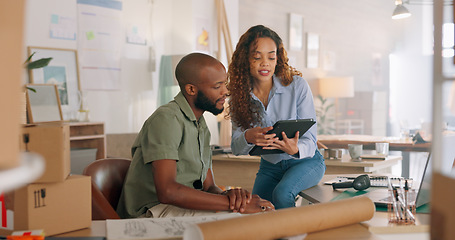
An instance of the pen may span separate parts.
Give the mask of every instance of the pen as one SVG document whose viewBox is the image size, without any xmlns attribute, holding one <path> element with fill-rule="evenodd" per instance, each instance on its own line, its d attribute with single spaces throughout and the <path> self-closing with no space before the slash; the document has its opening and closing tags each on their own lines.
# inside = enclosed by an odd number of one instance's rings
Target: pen
<svg viewBox="0 0 455 240">
<path fill-rule="evenodd" d="M 395 199 L 395 195 L 396 189 L 393 188 L 391 183 L 390 178 L 387 178 L 388 182 L 388 187 L 389 191 L 392 196 L 391 195 L 392 201 L 392 206 L 393 210 L 392 211 L 394 212 L 397 219 L 398 221 L 398 213 L 397 204 Z"/>
<path fill-rule="evenodd" d="M 397 218 L 398 220 L 403 219 L 401 207 L 399 208 L 401 209 L 398 209 L 399 201 L 398 196 L 399 198 L 398 193 L 398 191 L 395 187 L 393 190 L 394 195 L 393 202 L 393 203 L 395 207 L 396 215 L 397 213 Z"/>
<path fill-rule="evenodd" d="M 400 188 L 400 192 L 398 193 L 398 197 L 399 197 L 402 196 L 401 199 L 405 199 L 406 202 L 406 197 L 404 192 L 403 183 L 402 184 L 401 179 L 398 179 L 398 185 Z M 406 207 L 404 201 L 402 201 L 401 204 L 403 211 L 402 209 L 403 216 L 404 214 L 404 219 L 406 219 L 406 209 L 405 211 Z M 398 200 L 398 199 L 397 197 L 397 202 Z"/>
<path fill-rule="evenodd" d="M 405 199 L 405 201 L 403 202 L 406 202 L 406 199 L 405 193 L 402 182 L 402 179 L 399 179 L 399 185 L 401 192 L 400 190 L 402 198 L 403 199 Z M 405 203 L 402 203 L 402 207 L 403 211 L 402 210 L 404 217 L 404 219 L 407 219 L 406 215 L 406 211 L 405 209 L 407 208 L 407 204 Z"/>
<path fill-rule="evenodd" d="M 403 205 L 403 208 L 407 215 L 410 220 L 415 221 L 415 217 L 414 216 L 409 208 L 405 208 L 405 204 L 406 205 L 404 200 L 402 200 L 404 199 L 400 197 L 398 198 L 399 200 L 399 205 L 400 203 L 402 207 Z"/>
<path fill-rule="evenodd" d="M 405 207 L 406 211 L 405 213 L 407 216 L 408 204 L 408 191 L 409 189 L 408 182 L 409 181 L 405 180 L 404 193 L 405 203 Z M 407 217 L 406 218 L 407 220 Z"/>
</svg>

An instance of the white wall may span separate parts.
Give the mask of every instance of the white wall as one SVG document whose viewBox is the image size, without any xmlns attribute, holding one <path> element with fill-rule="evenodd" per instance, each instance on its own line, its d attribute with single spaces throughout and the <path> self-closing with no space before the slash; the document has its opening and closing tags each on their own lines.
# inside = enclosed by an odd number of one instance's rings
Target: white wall
<svg viewBox="0 0 455 240">
<path fill-rule="evenodd" d="M 390 18 L 394 6 L 393 1 L 373 0 L 362 1 L 350 0 L 320 0 L 316 1 L 308 0 L 290 0 L 286 1 L 266 0 L 241 1 L 240 10 L 240 31 L 243 32 L 253 25 L 260 24 L 268 26 L 277 32 L 283 40 L 290 56 L 297 58 L 296 67 L 302 71 L 307 81 L 327 75 L 348 76 L 354 76 L 356 91 L 371 91 L 372 86 L 371 79 L 373 64 L 373 55 L 377 53 L 381 54 L 382 63 L 387 64 L 387 56 L 390 52 L 396 40 L 396 33 L 399 29 Z M 308 70 L 305 66 L 305 51 L 289 51 L 288 15 L 290 12 L 302 15 L 304 19 L 304 31 L 318 34 L 320 38 L 320 68 Z M 335 56 L 335 70 L 326 70 L 323 60 L 327 52 L 332 52 Z M 386 82 L 389 76 L 383 76 Z M 388 72 L 385 67 L 383 72 Z M 386 84 L 383 88 L 388 89 Z"/>
<path fill-rule="evenodd" d="M 147 46 L 124 43 L 121 61 L 121 89 L 116 91 L 99 91 L 87 90 L 83 91 L 90 111 L 90 120 L 105 122 L 106 133 L 117 133 L 138 132 L 145 120 L 157 107 L 158 86 L 160 59 L 162 55 L 186 54 L 195 51 L 195 18 L 205 18 L 209 24 L 210 40 L 210 54 L 214 56 L 217 48 L 215 1 L 207 0 L 135 0 L 133 1 L 123 1 L 123 27 L 126 33 L 126 26 L 134 25 L 147 28 Z M 26 8 L 26 23 L 25 46 L 32 46 L 71 49 L 78 49 L 76 40 L 63 40 L 53 39 L 49 37 L 51 14 L 77 19 L 77 7 L 76 0 L 42 0 L 38 1 L 28 0 Z M 238 1 L 227 1 L 226 6 L 230 23 L 232 23 L 231 30 L 233 39 L 237 39 L 238 23 Z M 207 116 L 210 128 L 216 129 L 217 125 L 215 117 L 208 114 Z M 218 139 L 217 133 L 213 130 L 215 144 Z M 228 62 L 223 58 L 224 63 Z"/>
<path fill-rule="evenodd" d="M 304 18 L 304 33 L 312 32 L 320 35 L 320 68 L 308 70 L 305 66 L 305 50 L 288 52 L 294 66 L 303 72 L 304 77 L 309 81 L 315 95 L 319 92 L 315 79 L 325 76 L 355 76 L 355 90 L 361 92 L 389 92 L 389 84 L 391 89 L 390 103 L 391 109 L 390 118 L 393 124 L 405 117 L 410 122 L 429 118 L 432 109 L 425 102 L 430 102 L 430 67 L 429 58 L 420 51 L 428 38 L 422 38 L 430 25 L 422 20 L 424 14 L 421 6 L 409 6 L 413 15 L 410 19 L 398 21 L 390 19 L 395 6 L 393 1 L 373 0 L 362 1 L 356 0 L 290 0 L 286 1 L 270 0 L 253 0 L 237 1 L 225 1 L 231 32 L 231 37 L 234 47 L 240 35 L 253 25 L 263 24 L 277 31 L 288 48 L 288 13 L 301 14 Z M 194 35 L 195 19 L 202 18 L 209 19 L 211 31 L 210 40 L 211 47 L 210 54 L 216 55 L 217 47 L 216 20 L 214 1 L 206 0 L 137 0 L 123 2 L 123 18 L 125 26 L 131 24 L 144 26 L 148 31 L 148 41 L 146 46 L 124 44 L 123 49 L 121 81 L 121 91 L 86 91 L 91 120 L 105 122 L 107 133 L 137 132 L 146 118 L 157 108 L 158 82 L 161 55 L 184 54 L 194 51 Z M 49 39 L 49 26 L 51 13 L 76 18 L 76 0 L 27 0 L 25 46 L 32 46 L 77 49 L 76 41 Z M 324 59 L 330 55 L 335 67 L 327 70 Z M 403 68 L 393 64 L 389 76 L 389 56 L 392 52 L 397 58 L 391 58 L 392 63 L 403 64 Z M 211 128 L 216 128 L 216 120 L 208 113 Z M 385 134 L 384 121 L 376 121 L 382 128 L 376 131 Z M 378 104 L 386 107 L 389 105 L 386 98 Z M 419 107 L 418 111 L 408 106 L 413 103 Z M 414 92 L 422 94 L 423 90 L 428 91 L 419 97 Z M 405 97 L 404 101 L 396 96 Z M 417 88 L 409 89 L 409 85 Z M 228 64 L 224 58 L 223 63 Z M 222 50 L 224 56 L 224 44 Z"/>
<path fill-rule="evenodd" d="M 410 128 L 420 128 L 421 123 L 431 121 L 432 117 L 432 67 L 433 59 L 432 44 L 433 28 L 432 21 L 433 15 L 431 6 L 424 6 L 412 5 L 407 7 L 412 14 L 411 18 L 403 19 L 398 23 L 403 25 L 403 31 L 394 51 L 390 58 L 390 116 L 390 121 L 392 126 L 391 135 L 399 135 L 400 130 L 400 126 Z"/>
<path fill-rule="evenodd" d="M 121 90 L 117 91 L 82 91 L 86 97 L 91 121 L 98 121 L 105 122 L 106 132 L 130 132 L 137 131 L 146 117 L 156 108 L 156 83 L 152 80 L 155 74 L 149 71 L 149 42 L 147 46 L 127 44 L 123 45 L 123 55 L 121 61 Z M 37 1 L 27 0 L 25 46 L 33 46 L 71 49 L 77 49 L 77 44 L 76 40 L 62 40 L 49 38 L 49 31 L 51 13 L 66 17 L 77 19 L 77 7 L 76 0 L 47 0 Z M 124 27 L 130 23 L 142 26 L 146 29 L 150 29 L 150 3 L 146 0 L 137 0 L 123 2 L 123 11 Z"/>
<path fill-rule="evenodd" d="M 304 77 L 310 84 L 314 95 L 318 94 L 318 88 L 317 79 L 326 76 L 353 76 L 355 83 L 355 92 L 376 92 L 368 96 L 386 95 L 385 97 L 370 99 L 366 102 L 373 101 L 377 110 L 371 111 L 371 106 L 360 106 L 363 102 L 361 98 L 356 97 L 349 102 L 351 106 L 346 106 L 347 99 L 339 99 L 339 114 L 338 119 L 348 118 L 352 119 L 361 118 L 366 114 L 359 109 L 370 109 L 365 124 L 365 134 L 386 135 L 387 117 L 388 100 L 389 78 L 389 62 L 388 55 L 393 52 L 396 42 L 399 38 L 402 25 L 390 19 L 395 6 L 393 1 L 373 0 L 362 1 L 350 0 L 320 0 L 316 1 L 308 0 L 290 0 L 286 1 L 266 0 L 240 1 L 240 29 L 242 33 L 252 26 L 258 24 L 266 25 L 276 31 L 282 38 L 288 53 L 289 58 L 293 61 L 292 65 L 302 72 Z M 305 34 L 309 32 L 318 34 L 320 38 L 319 68 L 307 68 L 305 59 L 306 53 L 305 49 L 301 51 L 289 51 L 289 43 L 288 16 L 290 12 L 302 15 L 304 19 L 304 30 Z M 330 68 L 325 59 L 330 59 L 334 67 Z M 348 110 L 355 113 L 351 116 L 347 115 Z"/>
</svg>

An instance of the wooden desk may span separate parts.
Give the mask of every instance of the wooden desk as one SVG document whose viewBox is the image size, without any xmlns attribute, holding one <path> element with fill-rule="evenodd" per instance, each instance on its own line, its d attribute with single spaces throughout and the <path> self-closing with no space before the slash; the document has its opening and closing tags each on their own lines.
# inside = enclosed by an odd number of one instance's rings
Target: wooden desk
<svg viewBox="0 0 455 240">
<path fill-rule="evenodd" d="M 376 212 L 373 219 L 359 224 L 354 224 L 322 231 L 311 233 L 306 236 L 305 240 L 331 240 L 335 239 L 340 240 L 350 240 L 354 239 L 359 240 L 378 240 L 383 239 L 370 230 L 380 231 L 381 228 L 374 228 L 374 226 L 379 226 L 387 221 L 387 213 L 383 212 Z M 303 196 L 308 199 L 313 201 L 314 203 L 331 201 L 329 200 L 336 196 L 341 192 L 333 191 L 331 186 L 321 184 L 326 181 L 335 177 L 335 175 L 325 175 L 320 184 L 310 189 L 303 191 Z M 99 237 L 106 237 L 106 228 L 105 221 L 92 221 L 92 226 L 89 228 L 57 235 L 55 237 L 88 237 L 92 236 Z M 418 214 L 418 218 L 420 222 L 429 223 L 429 214 Z M 425 230 L 428 231 L 428 229 L 420 228 L 419 231 Z"/>
<path fill-rule="evenodd" d="M 260 162 L 260 157 L 246 155 L 236 156 L 232 154 L 218 154 L 212 156 L 213 164 L 213 169 L 215 177 L 215 183 L 220 186 L 232 186 L 245 188 L 249 191 L 252 191 L 256 174 L 259 168 Z M 401 156 L 391 156 L 386 159 L 388 160 L 364 160 L 360 162 L 353 162 L 348 155 L 343 155 L 343 159 L 339 160 L 326 160 L 325 162 L 327 167 L 326 174 L 337 174 L 360 173 L 374 173 L 392 166 L 400 162 L 402 158 Z"/>
<path fill-rule="evenodd" d="M 389 151 L 401 151 L 403 156 L 402 163 L 402 172 L 401 177 L 409 178 L 410 152 L 429 152 L 431 149 L 431 143 L 415 144 L 409 140 L 402 140 L 398 138 L 394 137 L 387 137 L 364 135 L 318 135 L 318 141 L 323 144 L 332 149 L 341 148 L 347 149 L 349 144 L 363 144 L 363 149 L 370 150 L 375 150 L 375 143 L 380 142 L 389 142 Z"/>
<path fill-rule="evenodd" d="M 105 237 L 106 235 L 106 221 L 102 220 L 93 220 L 90 228 L 87 228 L 70 232 L 60 234 L 53 236 L 56 237 Z"/>
<path fill-rule="evenodd" d="M 380 142 L 389 142 L 389 151 L 420 152 L 428 152 L 431 148 L 431 143 L 414 144 L 413 142 L 399 139 L 395 137 L 387 137 L 364 135 L 318 135 L 318 141 L 323 144 L 332 149 L 339 148 L 348 149 L 348 144 L 363 144 L 363 149 L 370 150 L 375 150 L 375 143 Z"/>
<path fill-rule="evenodd" d="M 308 234 L 305 240 L 331 240 L 335 239 L 340 240 L 350 240 L 354 239 L 359 240 L 380 240 L 381 238 L 377 237 L 366 228 L 359 224 L 353 224 L 346 226 L 332 229 Z M 92 226 L 89 228 L 79 230 L 52 236 L 55 237 L 106 237 L 106 222 L 103 220 L 92 221 Z"/>
<path fill-rule="evenodd" d="M 212 156 L 212 160 L 213 170 L 215 178 L 215 183 L 220 186 L 228 186 L 241 187 L 251 192 L 253 188 L 254 182 L 260 163 L 260 157 L 254 156 L 244 155 L 240 156 L 236 156 L 232 154 L 218 154 Z"/>
<path fill-rule="evenodd" d="M 383 239 L 368 230 L 364 225 L 360 224 L 353 224 L 345 226 L 308 234 L 305 240 L 331 240 L 335 239 L 340 240 L 350 240 L 354 239 L 359 240 L 378 240 Z M 92 222 L 92 226 L 89 228 L 79 230 L 52 236 L 55 237 L 106 237 L 106 222 L 103 220 L 96 220 Z M 380 219 L 384 218 L 383 216 L 375 214 L 374 219 Z"/>
<path fill-rule="evenodd" d="M 344 154 L 341 159 L 326 159 L 325 162 L 327 168 L 325 174 L 342 174 L 365 173 L 374 173 L 385 172 L 392 173 L 388 169 L 394 165 L 399 163 L 402 159 L 402 156 L 389 156 L 384 160 L 365 159 L 358 161 L 351 159 L 349 155 Z"/>
<path fill-rule="evenodd" d="M 416 214 L 417 224 L 414 226 L 402 226 L 388 227 L 388 212 L 375 212 L 374 216 L 371 220 L 361 223 L 367 229 L 372 232 L 377 233 L 399 233 L 422 232 L 429 232 L 430 218 L 430 214 Z M 320 203 L 329 202 L 344 191 L 333 190 L 332 186 L 323 184 L 326 181 L 328 181 L 336 177 L 338 175 L 325 175 L 322 179 L 319 184 L 313 187 L 303 191 L 299 195 L 308 201 L 312 203 Z"/>
</svg>

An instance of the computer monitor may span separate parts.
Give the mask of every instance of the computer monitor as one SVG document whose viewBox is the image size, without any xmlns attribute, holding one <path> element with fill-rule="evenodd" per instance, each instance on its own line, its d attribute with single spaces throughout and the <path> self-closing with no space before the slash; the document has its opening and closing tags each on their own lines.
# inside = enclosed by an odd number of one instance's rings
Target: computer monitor
<svg viewBox="0 0 455 240">
<path fill-rule="evenodd" d="M 426 162 L 421 181 L 420 182 L 419 187 L 417 192 L 416 203 L 416 207 L 419 207 L 425 204 L 430 202 L 431 196 L 431 191 L 432 171 L 432 157 L 431 153 L 429 153 L 428 158 Z"/>
<path fill-rule="evenodd" d="M 417 195 L 416 202 L 416 208 L 422 205 L 430 202 L 431 194 L 432 177 L 433 167 L 432 168 L 433 163 L 431 153 L 428 155 L 428 160 L 426 164 Z M 442 165 L 444 169 L 449 169 L 454 167 L 455 148 L 452 146 L 455 146 L 455 135 L 453 134 L 447 133 L 443 135 L 443 140 L 442 145 L 443 143 Z"/>
</svg>

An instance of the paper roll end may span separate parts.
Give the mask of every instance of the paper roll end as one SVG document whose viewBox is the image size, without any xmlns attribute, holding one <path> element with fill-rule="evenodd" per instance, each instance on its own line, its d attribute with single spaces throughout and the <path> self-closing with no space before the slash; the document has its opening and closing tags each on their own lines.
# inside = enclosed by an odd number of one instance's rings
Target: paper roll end
<svg viewBox="0 0 455 240">
<path fill-rule="evenodd" d="M 203 234 L 201 230 L 197 224 L 189 224 L 185 229 L 183 236 L 183 240 L 203 240 L 204 238 Z"/>
</svg>

